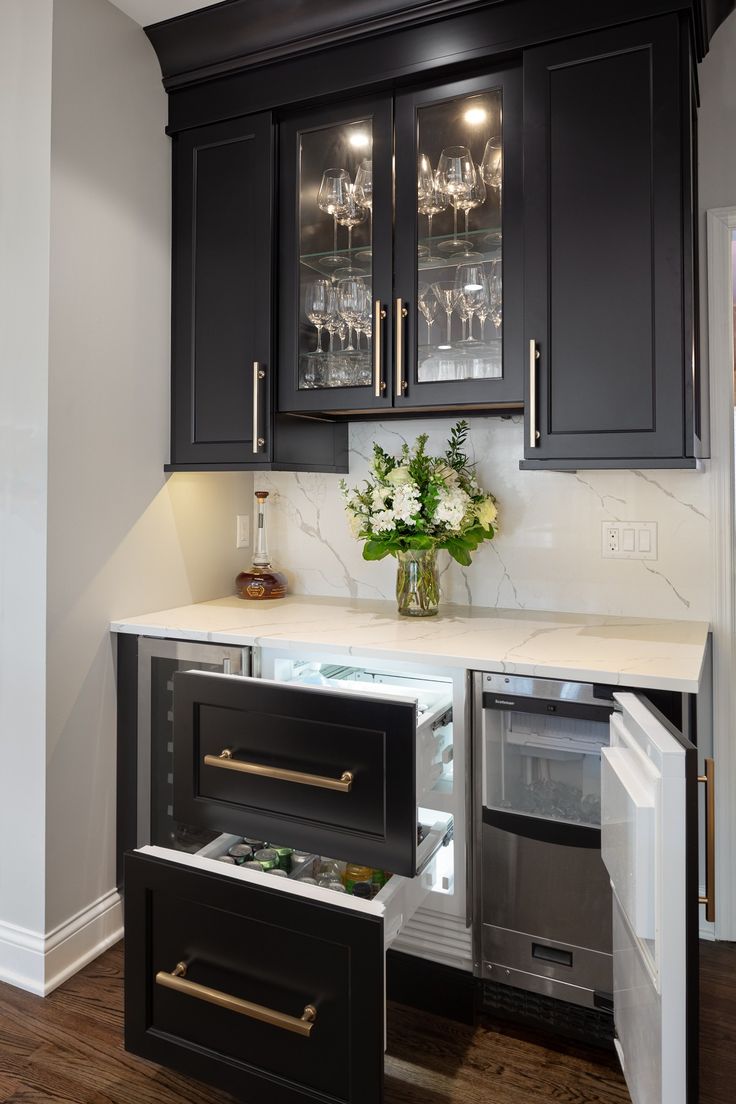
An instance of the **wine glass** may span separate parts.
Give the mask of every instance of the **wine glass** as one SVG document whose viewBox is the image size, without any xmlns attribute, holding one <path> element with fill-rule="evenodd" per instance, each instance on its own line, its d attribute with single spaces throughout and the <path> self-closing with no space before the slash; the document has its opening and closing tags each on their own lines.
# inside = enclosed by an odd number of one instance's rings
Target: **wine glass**
<svg viewBox="0 0 736 1104">
<path fill-rule="evenodd" d="M 446 311 L 447 321 L 447 328 L 446 345 L 440 348 L 451 348 L 451 327 L 452 315 L 457 303 L 457 292 L 454 281 L 445 281 L 437 281 L 430 286 L 436 297 L 441 308 Z"/>
<path fill-rule="evenodd" d="M 457 207 L 464 212 L 465 224 L 465 233 L 467 238 L 469 231 L 469 211 L 481 206 L 485 203 L 487 196 L 487 190 L 480 166 L 475 166 L 475 177 L 473 185 L 468 194 L 463 197 L 458 197 L 455 202 Z"/>
<path fill-rule="evenodd" d="M 469 149 L 465 146 L 450 146 L 442 150 L 435 175 L 436 185 L 439 191 L 448 197 L 453 206 L 454 216 L 454 230 L 453 239 L 441 243 L 438 247 L 442 252 L 454 253 L 470 249 L 470 244 L 457 238 L 457 225 L 458 201 L 469 195 L 475 182 L 475 166 Z"/>
<path fill-rule="evenodd" d="M 440 305 L 435 294 L 430 286 L 426 284 L 420 284 L 418 288 L 418 305 L 427 325 L 427 344 L 431 346 L 431 328 L 437 315 Z"/>
<path fill-rule="evenodd" d="M 428 219 L 428 250 L 424 259 L 431 259 L 432 220 L 435 215 L 440 213 L 448 207 L 449 199 L 447 195 L 439 191 L 429 158 L 425 154 L 421 154 L 418 163 L 417 196 L 417 207 L 419 215 L 426 215 Z"/>
<path fill-rule="evenodd" d="M 473 335 L 473 319 L 479 308 L 490 299 L 487 276 L 483 263 L 473 262 L 458 265 L 456 272 L 454 285 L 457 293 L 458 303 L 467 311 L 469 323 L 469 336 L 463 339 L 462 345 L 470 345 L 479 343 Z"/>
<path fill-rule="evenodd" d="M 368 210 L 365 206 L 361 206 L 357 199 L 355 187 L 352 183 L 349 187 L 344 206 L 336 212 L 337 223 L 348 228 L 348 256 L 352 259 L 352 232 L 354 227 L 365 222 L 368 216 Z"/>
<path fill-rule="evenodd" d="M 305 312 L 308 319 L 317 329 L 317 345 L 314 353 L 318 354 L 322 352 L 322 332 L 330 314 L 330 291 L 332 287 L 331 281 L 324 278 L 308 283 L 305 290 Z"/>
<path fill-rule="evenodd" d="M 481 164 L 481 170 L 483 178 L 488 185 L 500 192 L 502 187 L 503 169 L 503 162 L 502 141 L 500 137 L 492 137 L 487 141 Z"/>
<path fill-rule="evenodd" d="M 490 309 L 489 313 L 497 335 L 502 323 L 503 300 L 502 293 L 502 273 L 500 264 L 495 262 L 488 280 L 489 288 L 489 297 Z"/>
<path fill-rule="evenodd" d="M 351 186 L 350 174 L 345 169 L 337 168 L 329 168 L 323 172 L 322 179 L 318 193 L 317 200 L 319 209 L 332 216 L 334 221 L 333 232 L 333 255 L 322 258 L 322 263 L 328 266 L 338 266 L 343 263 L 343 259 L 337 255 L 337 237 L 338 213 L 344 209 L 348 200 Z"/>
<path fill-rule="evenodd" d="M 348 345 L 345 353 L 351 353 L 356 351 L 352 343 L 352 330 L 360 319 L 365 307 L 366 301 L 369 297 L 365 282 L 359 277 L 350 277 L 340 281 L 338 285 L 338 310 L 341 318 L 348 324 Z"/>
</svg>

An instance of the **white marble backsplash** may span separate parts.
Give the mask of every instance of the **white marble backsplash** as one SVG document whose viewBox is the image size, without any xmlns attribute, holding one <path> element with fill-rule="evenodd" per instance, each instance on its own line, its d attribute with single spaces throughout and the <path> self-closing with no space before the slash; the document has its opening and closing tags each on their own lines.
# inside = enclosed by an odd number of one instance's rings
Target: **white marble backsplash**
<svg viewBox="0 0 736 1104">
<path fill-rule="evenodd" d="M 684 470 L 547 472 L 519 471 L 518 462 L 523 453 L 522 418 L 506 419 L 495 417 L 471 419 L 470 451 L 477 461 L 480 481 L 499 500 L 501 529 L 495 540 L 478 549 L 471 567 L 462 568 L 441 552 L 441 593 L 446 601 L 495 607 L 709 620 L 711 616 L 710 473 Z M 362 546 L 349 532 L 337 475 L 270 473 L 254 476 L 254 487 L 270 490 L 269 540 L 274 561 L 287 572 L 293 593 L 370 598 L 393 598 L 395 559 L 367 563 L 362 557 Z M 426 429 L 431 452 L 442 451 L 452 420 L 351 423 L 350 430 L 350 486 L 365 478 L 374 440 L 392 452 Z M 605 560 L 601 558 L 601 523 L 608 519 L 658 523 L 658 560 Z"/>
</svg>

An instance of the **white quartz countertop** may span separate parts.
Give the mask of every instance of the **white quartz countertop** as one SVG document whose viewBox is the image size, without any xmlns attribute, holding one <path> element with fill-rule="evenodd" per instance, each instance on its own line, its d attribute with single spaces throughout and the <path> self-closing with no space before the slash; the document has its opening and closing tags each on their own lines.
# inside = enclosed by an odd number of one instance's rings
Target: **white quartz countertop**
<svg viewBox="0 0 736 1104">
<path fill-rule="evenodd" d="M 294 596 L 279 600 L 252 602 L 230 597 L 115 621 L 111 625 L 111 631 L 138 635 L 287 649 L 293 651 L 309 650 L 310 655 L 352 655 L 551 678 L 565 678 L 644 688 L 697 692 L 710 626 L 703 622 L 445 606 L 439 616 L 427 618 L 401 617 L 392 602 Z"/>
</svg>

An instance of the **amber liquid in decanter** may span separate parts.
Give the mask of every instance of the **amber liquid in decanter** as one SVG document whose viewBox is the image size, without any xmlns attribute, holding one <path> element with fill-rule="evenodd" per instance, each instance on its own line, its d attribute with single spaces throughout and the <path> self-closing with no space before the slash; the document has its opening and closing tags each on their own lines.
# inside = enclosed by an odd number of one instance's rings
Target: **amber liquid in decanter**
<svg viewBox="0 0 736 1104">
<path fill-rule="evenodd" d="M 263 600 L 283 598 L 287 593 L 287 580 L 286 575 L 272 567 L 267 545 L 265 515 L 268 492 L 259 491 L 254 493 L 257 501 L 255 548 L 251 569 L 240 573 L 236 579 L 237 596 L 247 600 Z"/>
</svg>

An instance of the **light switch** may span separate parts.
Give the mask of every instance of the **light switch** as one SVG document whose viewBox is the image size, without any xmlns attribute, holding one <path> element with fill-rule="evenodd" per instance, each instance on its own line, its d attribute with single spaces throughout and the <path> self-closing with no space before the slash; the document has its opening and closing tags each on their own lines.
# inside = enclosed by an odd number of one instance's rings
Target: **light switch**
<svg viewBox="0 0 736 1104">
<path fill-rule="evenodd" d="M 657 523 L 633 521 L 605 521 L 601 523 L 601 554 L 604 559 L 637 559 L 656 560 L 658 556 Z"/>
<path fill-rule="evenodd" d="M 622 551 L 627 552 L 633 552 L 635 548 L 635 532 L 633 528 L 624 528 L 622 531 Z"/>
<path fill-rule="evenodd" d="M 236 515 L 236 548 L 246 548 L 249 544 L 249 524 L 250 520 L 249 515 Z"/>
<path fill-rule="evenodd" d="M 651 551 L 651 532 L 647 529 L 642 529 L 639 533 L 639 552 L 648 553 Z"/>
</svg>

